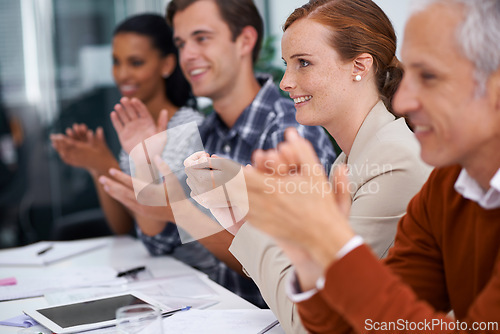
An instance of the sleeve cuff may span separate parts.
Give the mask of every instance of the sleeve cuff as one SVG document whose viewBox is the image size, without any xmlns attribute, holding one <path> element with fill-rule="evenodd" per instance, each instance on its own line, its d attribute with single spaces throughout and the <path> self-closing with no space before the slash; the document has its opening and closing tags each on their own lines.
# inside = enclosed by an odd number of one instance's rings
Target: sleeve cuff
<svg viewBox="0 0 500 334">
<path fill-rule="evenodd" d="M 322 275 L 316 282 L 316 288 L 306 291 L 305 292 L 301 291 L 295 271 L 293 268 L 286 285 L 286 291 L 288 295 L 290 300 L 295 303 L 299 303 L 309 299 L 325 287 L 325 277 Z M 342 258 L 356 248 L 364 244 L 362 237 L 358 235 L 356 235 L 347 242 L 339 251 L 336 256 L 338 260 Z"/>
<path fill-rule="evenodd" d="M 318 289 L 312 289 L 305 292 L 301 292 L 296 274 L 294 269 L 292 268 L 288 281 L 286 285 L 286 291 L 289 298 L 293 303 L 299 303 L 309 299 L 317 293 L 318 293 Z"/>
<path fill-rule="evenodd" d="M 364 242 L 361 236 L 357 235 L 353 237 L 338 251 L 336 255 L 337 260 L 341 259 L 342 258 L 350 252 L 356 248 L 362 245 Z"/>
</svg>

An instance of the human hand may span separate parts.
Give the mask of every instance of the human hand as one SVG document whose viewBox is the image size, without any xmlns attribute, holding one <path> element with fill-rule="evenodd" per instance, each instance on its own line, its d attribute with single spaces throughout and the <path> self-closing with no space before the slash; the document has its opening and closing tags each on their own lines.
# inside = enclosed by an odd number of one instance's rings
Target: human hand
<svg viewBox="0 0 500 334">
<path fill-rule="evenodd" d="M 212 214 L 226 230 L 235 235 L 244 222 L 244 218 L 248 210 L 248 200 L 244 176 L 240 165 L 230 160 L 219 158 L 215 155 L 211 157 L 205 152 L 198 152 L 184 160 L 185 170 L 188 177 L 186 182 L 191 189 L 191 197 L 201 205 L 210 210 Z"/>
<path fill-rule="evenodd" d="M 101 176 L 98 181 L 103 185 L 104 190 L 113 198 L 122 204 L 135 214 L 154 220 L 163 222 L 168 220 L 173 221 L 173 217 L 171 208 L 167 206 L 166 194 L 162 183 L 153 185 L 146 184 L 137 179 L 135 179 L 119 170 L 115 169 L 110 169 L 109 173 L 111 177 Z M 134 190 L 134 183 L 137 183 L 136 187 L 141 190 L 136 193 Z"/>
<path fill-rule="evenodd" d="M 191 190 L 191 196 L 201 205 L 209 209 L 218 208 L 226 208 L 232 206 L 239 206 L 241 211 L 248 209 L 248 199 L 246 195 L 246 189 L 244 177 L 241 171 L 242 166 L 232 160 L 220 158 L 215 155 L 211 157 L 206 152 L 196 152 L 184 161 L 187 183 Z"/>
<path fill-rule="evenodd" d="M 347 188 L 348 182 L 345 167 L 340 168 L 335 171 L 334 184 L 330 184 L 311 144 L 299 136 L 295 129 L 289 129 L 285 134 L 286 141 L 280 145 L 279 151 L 258 151 L 254 153 L 254 164 L 258 167 L 246 166 L 244 170 L 248 192 L 250 207 L 247 220 L 253 225 L 274 237 L 279 242 L 286 242 L 307 251 L 314 260 L 324 268 L 329 265 L 343 245 L 354 236 L 348 222 L 348 218 L 351 198 Z"/>
<path fill-rule="evenodd" d="M 60 134 L 52 134 L 50 137 L 53 147 L 58 153 L 62 160 L 69 165 L 85 169 L 94 175 L 99 175 L 106 174 L 108 169 L 117 165 L 116 159 L 107 145 L 104 136 L 103 129 L 100 127 L 97 128 L 95 134 L 83 124 L 74 124 L 73 127 L 66 130 L 66 135 Z"/>
<path fill-rule="evenodd" d="M 135 98 L 130 99 L 126 97 L 120 98 L 120 104 L 115 104 L 115 111 L 111 112 L 111 120 L 114 127 L 117 132 L 120 143 L 125 152 L 130 155 L 133 148 L 140 144 L 145 140 L 167 129 L 168 119 L 168 113 L 165 109 L 160 112 L 156 125 L 151 114 L 143 103 L 139 99 Z M 157 147 L 148 147 L 149 155 L 151 158 L 160 153 L 165 143 Z"/>
<path fill-rule="evenodd" d="M 211 155 L 203 151 L 199 151 L 192 154 L 192 155 L 185 159 L 184 164 L 185 167 L 189 167 L 206 162 L 207 162 L 209 157 Z"/>
<path fill-rule="evenodd" d="M 156 166 L 163 175 L 164 182 L 168 191 L 169 200 L 175 219 L 176 224 L 188 231 L 191 236 L 196 239 L 200 239 L 219 233 L 224 229 L 218 224 L 208 217 L 185 197 L 183 188 L 175 175 L 167 164 L 157 155 L 154 160 Z"/>
<path fill-rule="evenodd" d="M 190 196 L 201 205 L 210 210 L 210 203 L 205 204 L 205 201 L 209 199 L 197 196 L 198 195 L 216 188 L 215 183 L 213 169 L 210 155 L 202 150 L 194 153 L 184 160 L 185 172 L 187 176 L 186 184 L 190 187 L 191 191 Z M 223 206 L 228 206 L 227 201 L 224 195 L 219 193 L 218 195 L 223 198 Z"/>
<path fill-rule="evenodd" d="M 65 130 L 66 135 L 71 138 L 75 140 L 82 141 L 87 141 L 88 132 L 92 130 L 88 129 L 87 125 L 83 123 L 79 124 L 78 123 L 74 123 L 73 125 Z"/>
</svg>

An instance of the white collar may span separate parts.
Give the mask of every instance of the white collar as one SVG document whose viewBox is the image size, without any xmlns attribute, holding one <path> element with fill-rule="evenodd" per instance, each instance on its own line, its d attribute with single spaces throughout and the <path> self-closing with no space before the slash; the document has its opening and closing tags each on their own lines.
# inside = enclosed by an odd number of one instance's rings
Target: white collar
<svg viewBox="0 0 500 334">
<path fill-rule="evenodd" d="M 500 168 L 490 181 L 490 187 L 487 192 L 484 192 L 477 182 L 469 175 L 465 169 L 462 170 L 455 184 L 455 190 L 465 198 L 473 201 L 479 204 L 483 208 L 488 210 L 493 209 L 500 208 Z"/>
</svg>

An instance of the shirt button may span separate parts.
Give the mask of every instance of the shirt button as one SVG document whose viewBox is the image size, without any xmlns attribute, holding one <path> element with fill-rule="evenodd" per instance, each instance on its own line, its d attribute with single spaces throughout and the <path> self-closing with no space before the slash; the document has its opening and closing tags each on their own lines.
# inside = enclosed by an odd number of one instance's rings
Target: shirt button
<svg viewBox="0 0 500 334">
<path fill-rule="evenodd" d="M 229 144 L 225 144 L 227 145 L 224 145 L 223 149 L 224 153 L 229 154 L 231 152 L 231 148 Z"/>
</svg>

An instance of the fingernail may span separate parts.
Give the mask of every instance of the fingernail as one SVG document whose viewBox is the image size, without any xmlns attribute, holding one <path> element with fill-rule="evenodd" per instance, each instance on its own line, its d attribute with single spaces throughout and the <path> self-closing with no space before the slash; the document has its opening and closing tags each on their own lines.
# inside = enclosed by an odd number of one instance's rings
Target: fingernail
<svg viewBox="0 0 500 334">
<path fill-rule="evenodd" d="M 109 174 L 113 176 L 116 176 L 114 175 L 118 172 L 113 168 L 112 167 L 109 171 Z"/>
<path fill-rule="evenodd" d="M 102 177 L 99 177 L 99 181 L 101 184 L 105 184 L 106 182 L 106 180 L 104 176 L 100 176 Z"/>
</svg>

